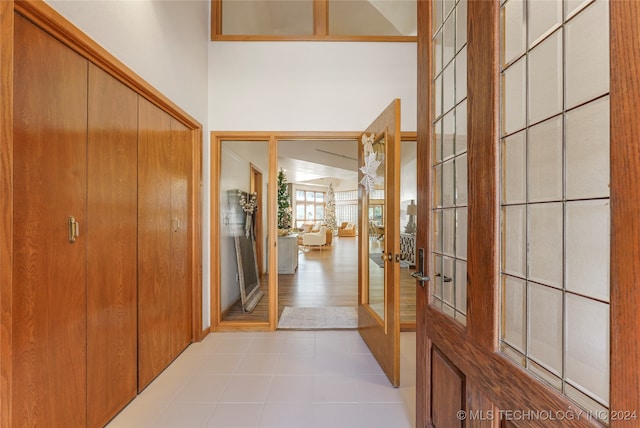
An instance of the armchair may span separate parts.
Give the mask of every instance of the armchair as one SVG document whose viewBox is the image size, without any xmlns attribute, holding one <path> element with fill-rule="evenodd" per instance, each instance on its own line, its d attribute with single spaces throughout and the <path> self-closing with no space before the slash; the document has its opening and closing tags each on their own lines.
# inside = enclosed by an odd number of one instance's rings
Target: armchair
<svg viewBox="0 0 640 428">
<path fill-rule="evenodd" d="M 338 230 L 338 236 L 341 237 L 355 237 L 356 235 L 356 231 L 355 224 L 348 222 L 343 222 L 340 226 Z"/>
<path fill-rule="evenodd" d="M 305 248 L 311 246 L 316 246 L 322 248 L 326 243 L 327 226 L 321 226 L 318 232 L 311 232 L 305 233 L 302 237 L 302 243 Z"/>
</svg>

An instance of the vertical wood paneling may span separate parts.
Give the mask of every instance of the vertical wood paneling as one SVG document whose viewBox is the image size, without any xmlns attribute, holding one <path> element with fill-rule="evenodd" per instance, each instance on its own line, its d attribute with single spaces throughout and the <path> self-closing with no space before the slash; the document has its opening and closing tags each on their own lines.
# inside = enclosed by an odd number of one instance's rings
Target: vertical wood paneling
<svg viewBox="0 0 640 428">
<path fill-rule="evenodd" d="M 610 409 L 618 411 L 640 411 L 640 312 L 640 294 L 637 287 L 640 282 L 640 209 L 639 197 L 640 191 L 640 149 L 638 143 L 640 132 L 640 110 L 637 103 L 640 98 L 640 53 L 637 46 L 640 35 L 640 3 L 634 0 L 610 1 L 610 67 L 611 149 L 611 218 L 612 224 L 611 247 L 611 297 L 610 306 L 611 314 Z M 630 426 L 639 422 L 633 421 L 612 421 L 611 426 Z"/>
<path fill-rule="evenodd" d="M 0 236 L 4 237 L 0 241 L 0 427 L 10 427 L 12 419 L 11 415 L 12 393 L 12 260 L 13 242 L 12 238 L 13 210 L 13 65 L 14 21 L 13 2 L 3 0 L 0 4 Z"/>
<path fill-rule="evenodd" d="M 171 148 L 171 121 L 168 115 L 141 97 L 139 101 L 138 138 L 138 371 L 138 389 L 142 390 L 171 362 L 171 312 L 172 304 L 170 300 L 171 262 L 171 172 L 170 168 Z"/>
<path fill-rule="evenodd" d="M 471 338 L 491 351 L 496 349 L 498 339 L 499 295 L 499 253 L 498 144 L 498 35 L 498 2 L 482 0 L 469 0 L 468 5 L 468 106 L 468 174 L 469 191 L 468 226 L 468 327 Z"/>
<path fill-rule="evenodd" d="M 86 218 L 87 61 L 21 17 L 15 17 L 14 145 L 13 304 L 13 380 L 13 426 L 58 426 L 78 427 L 86 425 Z M 80 225 L 80 235 L 75 243 L 68 242 L 68 216 L 74 216 Z"/>
<path fill-rule="evenodd" d="M 88 220 L 87 230 L 88 248 L 87 306 L 87 399 L 90 404 L 87 410 L 88 426 L 103 426 L 136 395 L 137 387 L 137 155 L 137 94 L 95 66 L 89 66 L 88 158 Z"/>
<path fill-rule="evenodd" d="M 191 341 L 191 290 L 191 264 L 192 260 L 189 242 L 192 227 L 189 209 L 191 205 L 191 149 L 190 132 L 186 127 L 172 118 L 171 123 L 171 297 L 171 326 L 172 342 L 171 355 L 174 359 Z"/>
<path fill-rule="evenodd" d="M 431 391 L 431 401 L 432 423 L 435 428 L 448 428 L 463 427 L 462 419 L 458 417 L 458 412 L 464 408 L 465 384 L 464 376 L 448 359 L 435 348 L 432 348 L 431 357 Z"/>
<path fill-rule="evenodd" d="M 431 2 L 417 1 L 418 34 L 417 55 L 417 170 L 416 174 L 417 188 L 417 215 L 416 250 L 422 248 L 426 257 L 424 266 L 416 266 L 416 269 L 425 273 L 430 272 L 428 255 L 431 251 L 430 240 L 431 208 L 431 138 L 432 97 L 431 92 L 431 63 L 432 51 L 431 38 L 432 6 Z M 416 282 L 416 395 L 416 426 L 421 427 L 427 426 L 430 416 L 431 391 L 429 386 L 431 375 L 430 351 L 431 343 L 427 335 L 426 324 L 427 307 L 429 303 L 429 293 L 430 283 L 425 283 L 423 287 Z"/>
</svg>

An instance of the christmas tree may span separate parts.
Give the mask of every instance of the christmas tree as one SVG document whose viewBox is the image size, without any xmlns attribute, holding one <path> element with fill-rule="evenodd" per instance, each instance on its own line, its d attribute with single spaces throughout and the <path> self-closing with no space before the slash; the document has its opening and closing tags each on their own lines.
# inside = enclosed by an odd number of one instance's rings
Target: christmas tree
<svg viewBox="0 0 640 428">
<path fill-rule="evenodd" d="M 330 183 L 327 198 L 325 213 L 325 220 L 327 227 L 335 233 L 337 231 L 336 212 L 335 195 L 332 183 Z"/>
<path fill-rule="evenodd" d="M 280 169 L 278 176 L 278 229 L 288 231 L 291 227 L 291 207 L 289 193 L 288 193 L 286 177 L 282 169 Z"/>
</svg>

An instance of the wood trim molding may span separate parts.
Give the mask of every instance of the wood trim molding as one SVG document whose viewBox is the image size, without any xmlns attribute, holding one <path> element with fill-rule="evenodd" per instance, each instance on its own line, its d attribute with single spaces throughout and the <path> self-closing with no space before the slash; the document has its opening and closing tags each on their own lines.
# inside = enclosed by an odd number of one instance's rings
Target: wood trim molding
<svg viewBox="0 0 640 428">
<path fill-rule="evenodd" d="M 220 210 L 219 203 L 214 202 L 219 200 L 220 190 L 220 185 L 219 174 L 221 158 L 221 138 L 211 132 L 210 141 L 211 152 L 210 156 L 210 233 L 209 237 L 210 243 L 210 327 L 211 331 L 219 331 L 222 315 L 219 303 L 221 299 L 220 284 L 221 279 L 219 267 L 220 259 L 220 244 L 219 240 Z"/>
<path fill-rule="evenodd" d="M 417 205 L 417 217 L 420 224 L 431 225 L 431 202 L 432 198 L 431 167 L 432 163 L 431 142 L 432 94 L 431 78 L 432 72 L 432 46 L 431 42 L 432 24 L 431 2 L 417 1 L 418 19 L 417 72 L 418 81 L 417 86 L 417 188 L 418 192 Z M 426 283 L 424 287 L 416 286 L 416 346 L 417 350 L 416 361 L 416 426 L 421 427 L 430 426 L 430 414 L 431 392 L 430 386 L 431 370 L 431 342 L 427 336 L 426 323 L 427 308 L 430 300 L 430 285 Z M 418 227 L 416 237 L 416 249 L 422 248 L 425 252 L 425 260 L 424 273 L 430 272 L 430 235 L 431 227 Z"/>
<path fill-rule="evenodd" d="M 494 1 L 472 0 L 468 2 L 469 19 L 467 23 L 468 42 L 467 46 L 468 104 L 467 128 L 468 142 L 468 230 L 474 233 L 469 233 L 467 275 L 468 326 L 470 337 L 480 345 L 493 352 L 498 347 L 499 293 L 499 231 L 498 158 L 499 154 L 498 135 L 499 80 L 498 65 L 499 3 Z"/>
<path fill-rule="evenodd" d="M 268 272 L 273 273 L 278 273 L 278 255 L 277 242 L 278 244 L 277 213 L 278 209 L 277 204 L 278 187 L 277 182 L 278 159 L 277 152 L 277 140 L 274 135 L 269 138 L 269 171 L 267 171 L 267 205 L 268 215 L 267 230 L 268 236 L 267 247 L 273 249 L 270 257 L 268 257 Z M 269 326 L 272 331 L 276 331 L 278 320 L 278 274 L 274 275 L 270 274 L 268 279 L 269 297 Z"/>
<path fill-rule="evenodd" d="M 41 0 L 15 0 L 15 10 L 76 52 L 90 61 L 157 106 L 181 122 L 190 129 L 202 128 L 201 124 L 129 68 L 97 43 L 91 39 L 60 14 Z"/>
<path fill-rule="evenodd" d="M 640 153 L 638 146 L 640 108 L 637 101 L 640 97 L 640 83 L 637 77 L 640 73 L 640 56 L 636 43 L 640 36 L 640 3 L 634 0 L 610 1 L 610 127 L 611 221 L 612 227 L 610 264 L 611 268 L 610 325 L 611 342 L 610 381 L 610 408 L 615 411 L 640 411 L 640 310 L 640 294 L 637 289 L 640 282 L 640 207 L 638 189 L 640 185 Z M 611 421 L 611 427 L 630 426 L 638 423 L 634 421 Z"/>
<path fill-rule="evenodd" d="M 251 41 L 255 42 L 266 41 L 306 41 L 311 42 L 315 41 L 328 42 L 406 42 L 415 43 L 418 39 L 414 36 L 350 36 L 313 35 L 305 36 L 267 36 L 235 35 L 217 35 L 212 37 L 212 41 Z"/>
<path fill-rule="evenodd" d="M 314 0 L 314 36 L 318 37 L 321 36 L 326 36 L 328 33 L 328 1 L 324 0 Z"/>
<path fill-rule="evenodd" d="M 13 240 L 8 237 L 13 237 L 13 62 L 14 24 L 13 1 L 0 1 L 0 237 L 0 302 L 0 427 L 10 427 L 12 422 L 12 414 L 11 405 L 13 372 L 12 367 L 12 332 L 13 328 L 12 319 L 12 270 Z"/>
<path fill-rule="evenodd" d="M 210 37 L 212 41 L 215 40 L 218 35 L 222 34 L 222 0 L 211 0 L 210 7 L 211 7 L 210 26 L 211 32 Z"/>
<path fill-rule="evenodd" d="M 192 341 L 202 341 L 201 333 L 203 324 L 203 301 L 202 297 L 203 275 L 203 230 L 202 226 L 203 212 L 203 206 L 202 151 L 202 128 L 198 128 L 192 131 L 192 139 L 191 143 L 195 150 L 192 151 L 192 174 L 191 178 L 192 182 L 191 197 L 192 203 L 190 208 L 191 212 L 192 236 L 191 235 L 192 271 Z"/>
</svg>

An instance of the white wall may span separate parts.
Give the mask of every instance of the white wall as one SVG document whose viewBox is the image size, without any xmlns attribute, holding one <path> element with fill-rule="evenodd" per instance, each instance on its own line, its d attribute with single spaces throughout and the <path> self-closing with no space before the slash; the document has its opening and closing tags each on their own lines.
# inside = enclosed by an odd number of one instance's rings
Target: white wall
<svg viewBox="0 0 640 428">
<path fill-rule="evenodd" d="M 401 130 L 416 131 L 417 72 L 416 43 L 313 42 L 212 42 L 209 46 L 209 90 L 210 100 L 209 123 L 212 130 L 343 131 L 364 130 L 394 98 L 401 98 L 402 119 Z"/>
<path fill-rule="evenodd" d="M 90 37 L 203 125 L 204 146 L 203 157 L 203 179 L 205 186 L 203 193 L 203 236 L 203 328 L 210 325 L 209 300 L 209 217 L 209 160 L 208 103 L 207 94 L 208 78 L 209 0 L 160 1 L 154 0 L 44 0 L 52 7 Z"/>
</svg>

